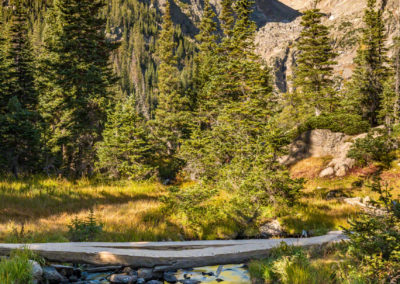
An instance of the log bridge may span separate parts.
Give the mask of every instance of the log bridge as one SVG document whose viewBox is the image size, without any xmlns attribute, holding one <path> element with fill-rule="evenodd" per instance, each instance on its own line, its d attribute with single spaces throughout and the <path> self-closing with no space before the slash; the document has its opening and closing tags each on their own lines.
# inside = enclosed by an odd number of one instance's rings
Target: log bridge
<svg viewBox="0 0 400 284">
<path fill-rule="evenodd" d="M 95 265 L 119 265 L 136 267 L 141 268 L 145 267 L 152 268 L 156 271 L 165 271 L 174 269 L 198 267 L 214 265 L 245 263 L 249 260 L 268 256 L 270 250 L 278 246 L 283 242 L 289 245 L 306 247 L 322 245 L 347 240 L 347 237 L 340 231 L 334 231 L 322 236 L 308 238 L 264 239 L 236 240 L 196 241 L 170 242 L 148 242 L 116 243 L 90 242 L 92 243 L 53 243 L 31 244 L 0 244 L 0 255 L 5 256 L 9 255 L 11 250 L 27 247 L 40 255 L 50 261 L 58 262 L 77 263 L 85 263 Z"/>
</svg>

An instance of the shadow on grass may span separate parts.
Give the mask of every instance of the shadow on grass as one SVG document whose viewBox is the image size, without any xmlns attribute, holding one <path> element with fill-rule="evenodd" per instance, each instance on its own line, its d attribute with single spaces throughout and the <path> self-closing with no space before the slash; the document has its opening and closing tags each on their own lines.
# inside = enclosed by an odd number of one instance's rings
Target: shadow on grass
<svg viewBox="0 0 400 284">
<path fill-rule="evenodd" d="M 157 196 L 142 193 L 134 194 L 128 194 L 120 192 L 111 193 L 104 191 L 97 192 L 95 195 L 71 190 L 58 190 L 43 192 L 32 194 L 28 191 L 20 191 L 16 192 L 11 188 L 5 188 L 4 186 L 0 188 L 0 222 L 7 222 L 11 219 L 18 222 L 33 220 L 40 218 L 44 218 L 65 213 L 72 214 L 79 213 L 80 211 L 89 209 L 97 205 L 115 205 L 138 201 L 157 201 Z"/>
</svg>

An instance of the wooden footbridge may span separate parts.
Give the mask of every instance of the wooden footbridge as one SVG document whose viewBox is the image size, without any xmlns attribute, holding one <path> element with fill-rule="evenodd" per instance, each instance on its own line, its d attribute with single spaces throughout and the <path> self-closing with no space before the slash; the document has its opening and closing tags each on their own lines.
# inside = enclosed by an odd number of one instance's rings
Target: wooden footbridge
<svg viewBox="0 0 400 284">
<path fill-rule="evenodd" d="M 342 241 L 347 239 L 345 235 L 339 231 L 335 231 L 323 236 L 307 238 L 302 238 L 239 240 L 197 241 L 169 242 L 112 243 L 65 243 L 21 244 L 0 244 L 0 255 L 8 255 L 11 250 L 24 247 L 28 247 L 50 261 L 76 263 L 86 263 L 96 265 L 123 265 L 137 267 L 151 267 L 158 271 L 162 271 L 174 269 L 206 266 L 213 265 L 243 263 L 251 259 L 266 257 L 271 249 L 278 246 L 283 242 L 289 245 L 307 247 Z"/>
</svg>

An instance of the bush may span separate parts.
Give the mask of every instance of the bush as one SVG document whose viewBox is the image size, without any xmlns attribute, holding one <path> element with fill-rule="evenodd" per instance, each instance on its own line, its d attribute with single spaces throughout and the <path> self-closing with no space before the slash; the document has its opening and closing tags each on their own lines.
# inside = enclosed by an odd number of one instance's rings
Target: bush
<svg viewBox="0 0 400 284">
<path fill-rule="evenodd" d="M 385 167 L 389 167 L 391 163 L 396 157 L 393 152 L 396 148 L 396 142 L 387 135 L 386 134 L 381 136 L 374 137 L 373 133 L 369 133 L 365 138 L 357 139 L 350 149 L 348 153 L 348 157 L 355 159 L 359 166 L 366 166 L 373 162 L 378 162 L 382 163 Z"/>
<path fill-rule="evenodd" d="M 348 135 L 355 135 L 367 132 L 370 127 L 368 122 L 362 120 L 362 119 L 359 115 L 339 113 L 334 113 L 327 115 L 323 115 L 316 117 L 312 117 L 299 127 L 298 132 L 303 133 L 310 130 L 319 129 L 326 129 L 330 130 L 334 132 L 340 132 L 344 133 Z"/>
<path fill-rule="evenodd" d="M 2 259 L 0 262 L 0 284 L 29 284 L 33 283 L 32 266 L 29 260 L 35 260 L 41 263 L 44 261 L 31 251 L 27 249 L 23 249 L 19 250 L 12 251 L 9 259 Z"/>
<path fill-rule="evenodd" d="M 373 283 L 400 283 L 400 204 L 398 200 L 394 200 L 391 193 L 391 189 L 386 186 L 383 186 L 380 179 L 375 179 L 371 187 L 373 191 L 378 193 L 380 197 L 378 201 L 373 203 L 377 210 L 370 210 L 363 213 L 356 219 L 349 222 L 351 226 L 346 232 L 350 239 L 349 252 L 354 258 L 357 264 L 355 270 L 359 272 L 369 279 Z"/>
<path fill-rule="evenodd" d="M 99 234 L 101 234 L 103 226 L 95 218 L 93 210 L 91 209 L 89 214 L 87 218 L 82 220 L 77 218 L 73 219 L 71 223 L 68 227 L 69 227 L 69 231 L 70 241 L 75 242 L 83 242 L 94 241 Z"/>
<path fill-rule="evenodd" d="M 322 283 L 335 283 L 335 275 L 330 269 L 321 266 L 317 267 L 311 264 L 304 249 L 299 247 L 289 246 L 284 243 L 282 243 L 279 247 L 271 250 L 269 258 L 261 261 L 252 261 L 249 265 L 250 275 L 259 279 L 263 279 L 267 283 L 282 283 L 293 284 L 297 283 L 301 284 L 306 283 L 313 283 L 317 284 Z"/>
</svg>

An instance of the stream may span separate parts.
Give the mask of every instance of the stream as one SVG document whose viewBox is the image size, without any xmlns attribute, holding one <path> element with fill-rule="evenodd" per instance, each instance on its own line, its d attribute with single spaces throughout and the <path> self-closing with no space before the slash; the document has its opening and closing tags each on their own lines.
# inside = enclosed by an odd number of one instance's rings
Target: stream
<svg viewBox="0 0 400 284">
<path fill-rule="evenodd" d="M 199 283 L 207 283 L 211 284 L 215 283 L 238 284 L 251 284 L 250 276 L 248 271 L 246 265 L 240 264 L 231 264 L 233 265 L 228 265 L 212 266 L 202 267 L 191 269 L 180 269 L 173 275 L 179 280 L 189 279 L 194 281 L 190 283 L 196 283 L 196 281 L 201 281 Z M 108 279 L 111 273 L 95 273 L 91 274 L 87 274 L 86 281 L 93 284 L 97 283 L 102 284 L 110 283 Z"/>
</svg>

